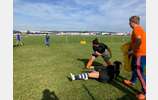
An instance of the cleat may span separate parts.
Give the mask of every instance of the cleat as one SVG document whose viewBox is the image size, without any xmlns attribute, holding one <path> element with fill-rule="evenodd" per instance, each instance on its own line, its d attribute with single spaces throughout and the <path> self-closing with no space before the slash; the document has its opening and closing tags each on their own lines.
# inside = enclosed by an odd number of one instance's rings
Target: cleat
<svg viewBox="0 0 158 100">
<path fill-rule="evenodd" d="M 94 68 L 94 66 L 90 66 L 89 68 Z"/>
<path fill-rule="evenodd" d="M 71 80 L 75 80 L 75 75 L 71 73 L 70 72 Z"/>
<path fill-rule="evenodd" d="M 129 80 L 123 80 L 123 83 L 128 86 L 133 86 L 135 84 L 133 83 Z"/>
<path fill-rule="evenodd" d="M 90 66 L 89 69 L 94 69 L 94 66 Z"/>
<path fill-rule="evenodd" d="M 93 71 L 94 70 L 94 66 L 89 66 L 91 67 L 87 68 L 89 71 Z"/>
<path fill-rule="evenodd" d="M 88 80 L 88 78 L 87 78 L 83 80 Z"/>
<path fill-rule="evenodd" d="M 145 100 L 146 98 L 146 96 L 142 93 L 138 94 L 136 96 L 138 100 Z"/>
<path fill-rule="evenodd" d="M 84 79 L 84 80 L 88 80 L 88 77 Z"/>
</svg>

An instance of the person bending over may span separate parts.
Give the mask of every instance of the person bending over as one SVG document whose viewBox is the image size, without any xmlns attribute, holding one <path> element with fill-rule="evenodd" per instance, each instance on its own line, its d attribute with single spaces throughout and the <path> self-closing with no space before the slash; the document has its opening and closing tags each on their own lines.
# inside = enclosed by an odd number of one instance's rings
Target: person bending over
<svg viewBox="0 0 158 100">
<path fill-rule="evenodd" d="M 92 41 L 92 46 L 94 53 L 93 51 L 92 55 L 89 60 L 86 66 L 86 68 L 89 68 L 87 69 L 91 68 L 91 66 L 93 62 L 98 56 L 102 56 L 102 57 L 104 61 L 103 65 L 105 66 L 108 65 L 112 65 L 111 61 L 110 60 L 110 59 L 112 56 L 111 50 L 110 49 L 107 45 L 103 43 L 99 43 L 98 39 L 97 38 Z"/>
</svg>

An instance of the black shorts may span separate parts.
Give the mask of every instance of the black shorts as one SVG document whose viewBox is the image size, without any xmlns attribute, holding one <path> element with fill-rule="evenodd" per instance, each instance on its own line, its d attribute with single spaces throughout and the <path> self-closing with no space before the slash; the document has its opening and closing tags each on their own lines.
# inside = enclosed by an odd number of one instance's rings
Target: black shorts
<svg viewBox="0 0 158 100">
<path fill-rule="evenodd" d="M 111 79 L 110 78 L 107 72 L 107 69 L 102 69 L 104 70 L 99 71 L 99 81 L 103 82 L 107 82 Z"/>
</svg>

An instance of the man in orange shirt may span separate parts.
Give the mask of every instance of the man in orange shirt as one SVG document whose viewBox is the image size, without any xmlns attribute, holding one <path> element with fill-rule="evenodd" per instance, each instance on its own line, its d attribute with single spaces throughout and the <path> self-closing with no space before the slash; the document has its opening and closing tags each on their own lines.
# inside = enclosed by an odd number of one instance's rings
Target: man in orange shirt
<svg viewBox="0 0 158 100">
<path fill-rule="evenodd" d="M 137 78 L 138 78 L 141 84 L 142 88 L 142 92 L 137 95 L 138 100 L 143 100 L 145 99 L 146 89 L 146 77 L 144 71 L 144 70 L 146 66 L 146 34 L 143 29 L 139 24 L 140 19 L 139 16 L 132 16 L 131 18 L 130 16 L 129 23 L 130 27 L 133 29 L 131 39 L 130 48 L 128 53 L 130 57 L 131 55 L 132 57 L 132 64 L 131 62 L 132 70 L 132 76 L 131 80 L 126 80 L 122 81 L 125 82 L 123 83 L 129 86 L 134 85 L 135 81 L 136 83 Z"/>
</svg>

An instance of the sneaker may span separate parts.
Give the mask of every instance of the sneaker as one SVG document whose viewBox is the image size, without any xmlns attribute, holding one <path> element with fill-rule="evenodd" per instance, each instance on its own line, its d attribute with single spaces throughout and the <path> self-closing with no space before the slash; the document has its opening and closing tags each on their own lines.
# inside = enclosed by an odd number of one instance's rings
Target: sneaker
<svg viewBox="0 0 158 100">
<path fill-rule="evenodd" d="M 90 66 L 89 69 L 94 69 L 94 66 Z"/>
<path fill-rule="evenodd" d="M 83 80 L 88 80 L 88 78 L 86 78 Z"/>
<path fill-rule="evenodd" d="M 133 86 L 135 84 L 133 83 L 129 80 L 123 80 L 123 83 L 128 86 Z"/>
<path fill-rule="evenodd" d="M 85 79 L 84 77 L 84 80 L 88 80 L 88 75 Z"/>
<path fill-rule="evenodd" d="M 87 69 L 90 71 L 94 71 L 94 66 L 91 66 Z"/>
<path fill-rule="evenodd" d="M 136 95 L 137 99 L 140 100 L 145 100 L 146 98 L 146 96 L 142 93 L 140 93 Z"/>
<path fill-rule="evenodd" d="M 71 73 L 70 72 L 71 80 L 75 80 L 75 75 Z"/>
</svg>

